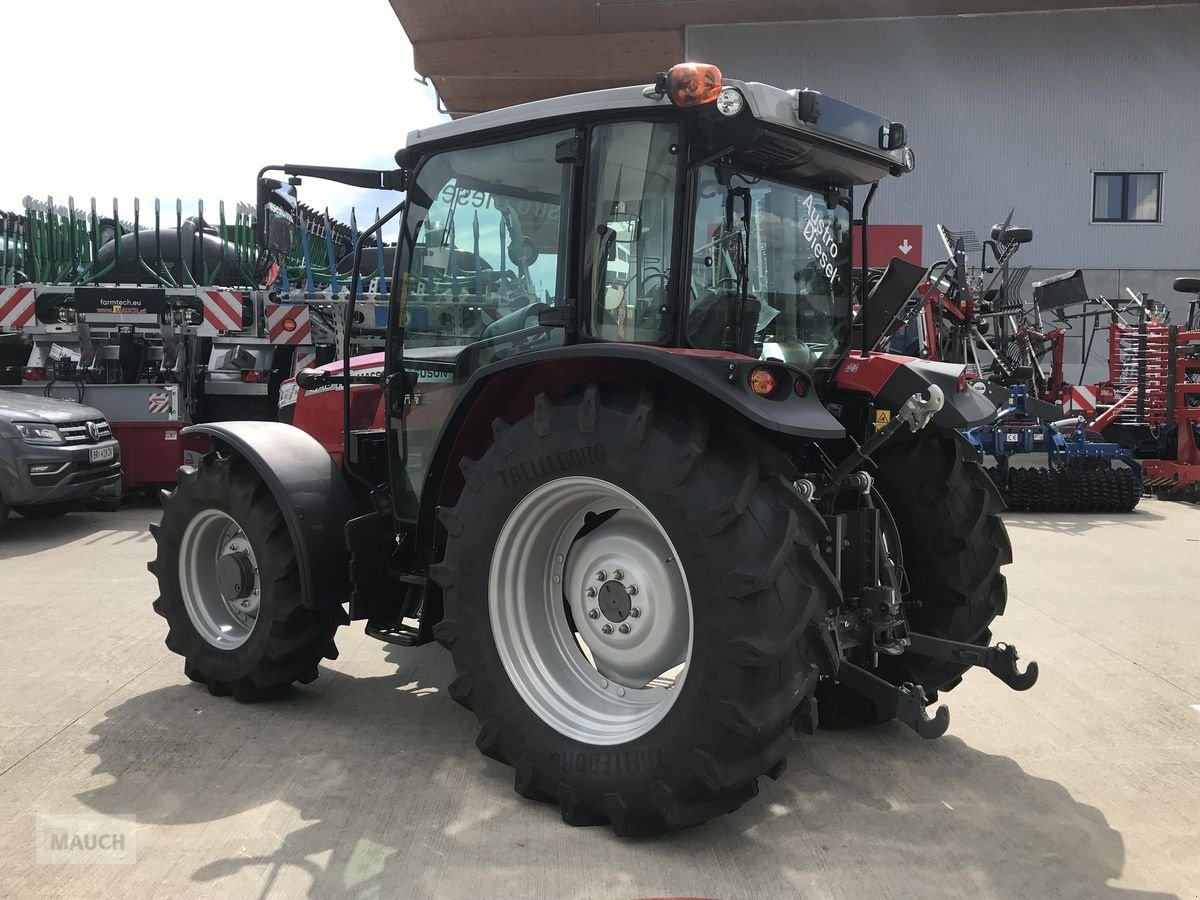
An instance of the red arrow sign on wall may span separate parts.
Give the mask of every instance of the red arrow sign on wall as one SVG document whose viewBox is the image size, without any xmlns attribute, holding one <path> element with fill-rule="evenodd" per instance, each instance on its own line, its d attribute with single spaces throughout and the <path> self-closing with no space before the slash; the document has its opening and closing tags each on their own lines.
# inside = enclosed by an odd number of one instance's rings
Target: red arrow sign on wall
<svg viewBox="0 0 1200 900">
<path fill-rule="evenodd" d="M 922 225 L 869 225 L 868 230 L 868 264 L 873 267 L 885 267 L 894 256 L 917 265 L 922 262 Z M 858 229 L 854 229 L 853 262 L 855 266 L 861 265 L 861 252 Z"/>
</svg>

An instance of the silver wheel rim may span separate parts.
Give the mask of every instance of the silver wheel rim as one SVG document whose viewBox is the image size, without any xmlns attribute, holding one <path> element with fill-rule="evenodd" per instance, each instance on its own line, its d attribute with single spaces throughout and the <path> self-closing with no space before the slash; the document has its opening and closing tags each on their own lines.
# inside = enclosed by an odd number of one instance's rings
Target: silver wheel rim
<svg viewBox="0 0 1200 900">
<path fill-rule="evenodd" d="M 642 503 L 618 486 L 596 478 L 575 476 L 550 481 L 528 494 L 506 519 L 495 545 L 489 576 L 489 610 L 493 637 L 506 672 L 524 701 L 545 723 L 569 737 L 593 746 L 625 743 L 647 733 L 665 717 L 678 698 L 686 676 L 693 645 L 692 603 L 686 575 L 665 529 Z"/>
<path fill-rule="evenodd" d="M 232 650 L 244 644 L 253 632 L 259 613 L 260 591 L 259 568 L 255 554 L 247 536 L 237 521 L 223 511 L 207 508 L 194 515 L 182 535 L 179 559 L 179 583 L 186 611 L 194 627 L 207 642 L 221 650 Z"/>
</svg>

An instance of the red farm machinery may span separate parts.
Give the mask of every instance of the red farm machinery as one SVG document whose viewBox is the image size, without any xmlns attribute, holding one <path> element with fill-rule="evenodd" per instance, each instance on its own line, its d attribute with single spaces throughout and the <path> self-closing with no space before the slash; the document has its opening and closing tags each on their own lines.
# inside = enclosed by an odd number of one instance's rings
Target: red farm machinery
<svg viewBox="0 0 1200 900">
<path fill-rule="evenodd" d="M 1164 499 L 1200 501 L 1200 278 L 1176 278 L 1174 291 L 1192 296 L 1184 324 L 1172 324 L 1164 308 L 1137 297 L 1136 317 L 1110 312 L 1107 330 L 1109 350 L 1107 380 L 1090 386 L 1086 398 L 1094 398 L 1094 426 L 1132 450 L 1144 468 L 1146 489 Z"/>
<path fill-rule="evenodd" d="M 1101 436 L 1105 421 L 1096 422 L 1070 408 L 1081 393 L 1064 375 L 1068 334 L 1073 320 L 1095 319 L 1097 312 L 1068 313 L 1090 302 L 1079 271 L 1069 272 L 1034 284 L 1032 304 L 1021 295 L 1030 268 L 1012 266 L 1019 248 L 1033 239 L 1033 229 L 1012 226 L 1011 213 L 1004 223 L 994 226 L 987 241 L 980 241 L 973 232 L 953 232 L 938 226 L 948 257 L 932 266 L 922 282 L 894 313 L 877 346 L 911 352 L 926 359 L 959 362 L 995 400 L 998 410 L 994 420 L 964 430 L 982 459 L 995 461 L 988 470 L 1012 510 L 1101 513 L 1133 510 L 1143 493 L 1142 466 L 1131 449 Z M 1045 457 L 1045 466 L 1021 464 L 1033 455 Z M 1113 308 L 1101 298 L 1105 310 Z"/>
</svg>

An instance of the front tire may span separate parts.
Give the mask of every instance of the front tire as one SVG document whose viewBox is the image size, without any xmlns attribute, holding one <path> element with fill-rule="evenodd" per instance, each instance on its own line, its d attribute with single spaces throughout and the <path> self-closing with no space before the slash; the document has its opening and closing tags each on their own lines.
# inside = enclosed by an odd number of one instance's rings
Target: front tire
<svg viewBox="0 0 1200 900">
<path fill-rule="evenodd" d="M 211 453 L 204 456 L 198 467 L 181 466 L 177 488 L 164 496 L 162 524 L 149 526 L 157 542 L 157 557 L 147 567 L 158 579 L 160 594 L 152 608 L 168 621 L 167 648 L 185 658 L 185 674 L 217 696 L 231 695 L 246 703 L 283 696 L 294 682 L 309 683 L 317 677 L 319 660 L 337 658 L 333 635 L 346 616 L 340 606 L 316 611 L 301 604 L 297 556 L 277 502 L 250 465 L 240 458 Z"/>
<path fill-rule="evenodd" d="M 515 768 L 515 790 L 526 797 L 556 802 L 569 825 L 609 821 L 621 835 L 688 827 L 736 808 L 756 793 L 758 776 L 779 774 L 795 735 L 794 715 L 815 687 L 823 651 L 808 625 L 836 601 L 837 588 L 817 549 L 824 522 L 783 477 L 787 460 L 735 423 L 711 423 L 705 414 L 674 403 L 592 387 L 559 403 L 539 395 L 533 412 L 512 426 L 494 422 L 495 441 L 477 462 L 463 460 L 465 485 L 456 505 L 440 517 L 448 536 L 443 560 L 431 573 L 444 590 L 445 617 L 434 633 L 451 651 L 458 674 L 449 693 L 478 716 L 480 751 Z"/>
</svg>

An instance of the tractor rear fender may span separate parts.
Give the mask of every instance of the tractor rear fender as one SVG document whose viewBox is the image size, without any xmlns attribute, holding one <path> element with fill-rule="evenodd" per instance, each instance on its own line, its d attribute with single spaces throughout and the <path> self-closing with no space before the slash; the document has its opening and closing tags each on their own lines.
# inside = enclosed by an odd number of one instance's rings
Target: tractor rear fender
<svg viewBox="0 0 1200 900">
<path fill-rule="evenodd" d="M 780 363 L 758 361 L 742 355 L 709 351 L 681 351 L 629 344 L 598 343 L 530 353 L 478 370 L 464 387 L 442 429 L 423 484 L 418 525 L 418 546 L 431 551 L 437 506 L 455 501 L 464 479 L 457 462 L 463 458 L 478 459 L 493 440 L 493 420 L 515 422 L 534 408 L 535 397 L 543 392 L 553 399 L 587 383 L 642 385 L 660 384 L 694 392 L 700 401 L 719 406 L 765 432 L 788 438 L 834 440 L 844 437 L 844 427 L 828 412 L 800 371 Z M 748 387 L 750 370 L 763 366 L 768 367 L 777 379 L 777 390 L 769 397 L 758 396 Z M 795 388 L 796 378 L 805 379 L 803 395 Z"/>
<path fill-rule="evenodd" d="M 926 390 L 930 384 L 938 384 L 945 396 L 945 405 L 932 419 L 933 424 L 945 429 L 964 429 L 987 423 L 995 419 L 996 407 L 984 392 L 968 386 L 961 378 L 966 370 L 965 365 L 919 359 L 886 353 L 873 353 L 866 357 L 853 352 L 842 363 L 835 378 L 836 385 L 845 390 L 867 393 L 873 397 L 877 408 L 896 411 L 915 393 Z"/>
<path fill-rule="evenodd" d="M 314 608 L 347 602 L 349 593 L 348 556 L 344 536 L 345 525 L 352 515 L 352 495 L 343 475 L 323 446 L 302 430 L 282 423 L 261 421 L 234 421 L 189 426 L 181 432 L 209 435 L 218 449 L 229 449 L 247 461 L 269 489 L 283 516 L 296 551 L 301 588 L 301 601 L 306 607 Z"/>
</svg>

